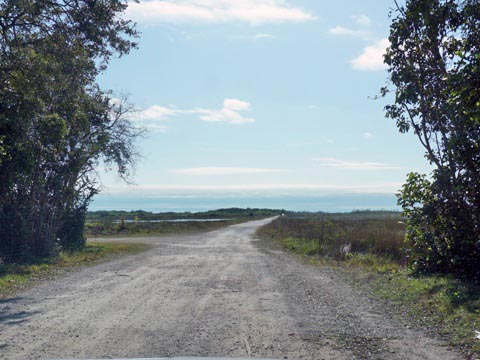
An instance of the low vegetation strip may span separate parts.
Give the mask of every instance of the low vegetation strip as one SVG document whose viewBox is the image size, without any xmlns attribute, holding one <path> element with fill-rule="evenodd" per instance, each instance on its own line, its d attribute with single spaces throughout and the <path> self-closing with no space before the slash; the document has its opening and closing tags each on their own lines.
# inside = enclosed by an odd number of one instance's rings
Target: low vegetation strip
<svg viewBox="0 0 480 360">
<path fill-rule="evenodd" d="M 232 208 L 193 213 L 189 212 L 177 213 L 155 213 L 143 211 L 107 211 L 89 212 L 87 216 L 87 222 L 85 228 L 85 235 L 90 238 L 92 237 L 115 236 L 141 236 L 164 235 L 206 231 L 214 230 L 223 227 L 248 221 L 262 219 L 279 215 L 285 212 L 284 210 L 254 209 L 245 209 Z"/>
<path fill-rule="evenodd" d="M 130 211 L 118 211 L 114 210 L 108 211 L 88 211 L 86 218 L 86 222 L 115 222 L 120 220 L 129 221 L 137 221 L 173 220 L 190 219 L 195 219 L 199 220 L 204 219 L 227 219 L 246 218 L 250 217 L 257 218 L 267 218 L 285 213 L 285 210 L 280 210 L 249 208 L 245 209 L 239 208 L 228 208 L 226 209 L 211 210 L 202 212 L 165 212 L 157 213 L 140 210 Z"/>
<path fill-rule="evenodd" d="M 470 359 L 477 359 L 480 353 L 480 340 L 477 332 L 480 328 L 480 287 L 477 283 L 444 275 L 415 273 L 409 268 L 406 255 L 408 250 L 404 241 L 405 226 L 399 213 L 373 212 L 358 212 L 346 214 L 294 214 L 281 217 L 259 229 L 257 235 L 264 239 L 272 241 L 287 250 L 305 257 L 311 263 L 319 265 L 327 263 L 344 269 L 355 284 L 373 296 L 387 302 L 401 316 L 406 316 L 419 327 L 431 329 L 445 338 L 450 345 L 459 348 Z"/>
<path fill-rule="evenodd" d="M 101 261 L 108 260 L 122 255 L 138 253 L 147 250 L 150 246 L 143 244 L 113 243 L 104 243 L 88 242 L 84 249 L 74 252 L 63 252 L 54 258 L 32 260 L 29 264 L 0 264 L 0 298 L 4 298 L 13 294 L 18 291 L 23 290 L 39 281 L 46 279 L 73 269 L 82 266 L 94 265 Z"/>
<path fill-rule="evenodd" d="M 209 221 L 197 221 L 175 222 L 131 222 L 122 222 L 118 223 L 114 222 L 103 222 L 87 223 L 85 229 L 85 234 L 88 238 L 105 237 L 152 236 L 157 236 L 198 232 L 205 231 L 209 231 L 246 221 L 245 219 L 231 219 L 233 220 Z"/>
</svg>

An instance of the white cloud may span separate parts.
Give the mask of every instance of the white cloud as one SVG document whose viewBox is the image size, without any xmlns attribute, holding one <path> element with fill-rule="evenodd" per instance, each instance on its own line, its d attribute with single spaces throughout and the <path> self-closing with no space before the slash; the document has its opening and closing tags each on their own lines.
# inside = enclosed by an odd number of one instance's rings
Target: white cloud
<svg viewBox="0 0 480 360">
<path fill-rule="evenodd" d="M 251 104 L 247 102 L 234 99 L 226 99 L 221 110 L 198 109 L 194 111 L 202 115 L 200 117 L 201 120 L 209 122 L 225 122 L 233 124 L 242 124 L 251 123 L 255 122 L 255 119 L 243 116 L 240 112 L 243 111 L 249 111 L 251 108 Z"/>
<path fill-rule="evenodd" d="M 153 105 L 141 111 L 137 114 L 138 119 L 143 120 L 155 120 L 159 121 L 166 120 L 170 117 L 171 117 L 179 113 L 181 113 L 182 112 L 171 108 L 155 105 Z"/>
<path fill-rule="evenodd" d="M 371 140 L 376 138 L 377 137 L 373 134 L 369 132 L 365 132 L 363 135 L 363 138 L 366 140 Z"/>
<path fill-rule="evenodd" d="M 241 112 L 250 111 L 252 105 L 248 102 L 235 99 L 225 99 L 221 109 L 207 109 L 203 108 L 185 109 L 178 109 L 172 106 L 167 107 L 156 105 L 151 106 L 143 110 L 137 112 L 133 118 L 143 126 L 147 128 L 165 131 L 167 128 L 163 125 L 158 124 L 172 119 L 172 118 L 184 115 L 192 115 L 197 116 L 200 120 L 208 122 L 224 122 L 232 124 L 243 124 L 256 122 L 254 118 L 245 117 Z"/>
<path fill-rule="evenodd" d="M 356 30 L 340 26 L 337 26 L 328 30 L 331 35 L 344 36 L 348 36 L 360 38 L 366 40 L 370 39 L 372 34 L 368 31 L 364 30 Z"/>
<path fill-rule="evenodd" d="M 353 29 L 349 27 L 337 26 L 328 30 L 331 35 L 343 36 L 347 36 L 360 38 L 364 40 L 369 40 L 373 37 L 371 31 L 363 29 Z M 371 20 L 365 15 L 354 15 L 350 17 L 355 21 L 356 25 L 363 27 L 367 27 L 371 26 Z"/>
<path fill-rule="evenodd" d="M 224 108 L 226 108 L 235 111 L 250 110 L 251 108 L 251 104 L 245 101 L 243 101 L 235 99 L 226 99 L 224 102 Z"/>
<path fill-rule="evenodd" d="M 263 33 L 259 33 L 254 36 L 253 40 L 256 41 L 264 39 L 270 39 L 275 38 L 275 36 L 271 34 Z"/>
<path fill-rule="evenodd" d="M 379 170 L 392 169 L 396 169 L 399 167 L 392 166 L 387 164 L 376 162 L 352 161 L 347 161 L 334 158 L 319 158 L 316 159 L 321 167 L 326 167 L 339 169 L 346 170 Z"/>
<path fill-rule="evenodd" d="M 287 171 L 283 169 L 257 168 L 238 167 L 200 167 L 196 168 L 176 169 L 169 171 L 173 173 L 191 176 L 206 176 L 229 175 L 254 174 L 274 173 L 285 172 Z"/>
<path fill-rule="evenodd" d="M 130 2 L 126 13 L 127 17 L 142 23 L 213 23 L 218 24 L 243 22 L 255 26 L 272 23 L 299 22 L 304 22 L 316 19 L 313 15 L 297 7 L 290 6 L 286 0 L 172 0 L 151 0 L 138 3 Z"/>
<path fill-rule="evenodd" d="M 353 14 L 352 19 L 354 19 L 357 24 L 357 25 L 364 26 L 366 27 L 371 26 L 372 22 L 370 18 L 367 16 L 363 14 L 359 15 L 354 15 Z"/>
<path fill-rule="evenodd" d="M 349 62 L 355 70 L 366 71 L 379 71 L 384 69 L 387 67 L 384 63 L 383 55 L 386 53 L 386 49 L 390 46 L 389 39 L 383 39 L 372 45 L 368 46 L 363 49 L 363 53 L 358 57 L 350 61 Z"/>
</svg>

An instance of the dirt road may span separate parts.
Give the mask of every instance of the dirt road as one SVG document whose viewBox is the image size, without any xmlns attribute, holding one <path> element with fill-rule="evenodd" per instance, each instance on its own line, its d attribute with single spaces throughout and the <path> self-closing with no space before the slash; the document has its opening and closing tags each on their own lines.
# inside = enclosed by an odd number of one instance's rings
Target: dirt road
<svg viewBox="0 0 480 360">
<path fill-rule="evenodd" d="M 0 301 L 0 359 L 88 358 L 198 356 L 250 357 L 283 359 L 462 359 L 458 355 L 422 333 L 411 330 L 403 323 L 388 316 L 381 305 L 365 298 L 354 290 L 334 271 L 306 266 L 286 253 L 259 248 L 252 237 L 255 229 L 266 221 L 255 221 L 203 234 L 135 240 L 154 244 L 153 248 L 147 252 L 81 270 L 42 284 L 14 298 Z"/>
</svg>

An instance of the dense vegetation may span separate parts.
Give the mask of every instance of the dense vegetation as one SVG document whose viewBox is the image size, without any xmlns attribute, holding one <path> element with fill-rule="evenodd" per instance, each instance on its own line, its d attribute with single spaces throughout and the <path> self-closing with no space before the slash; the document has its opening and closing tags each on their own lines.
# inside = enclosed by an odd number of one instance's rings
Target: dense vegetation
<svg viewBox="0 0 480 360">
<path fill-rule="evenodd" d="M 425 158 L 435 167 L 430 176 L 411 172 L 399 195 L 399 204 L 403 207 L 407 220 L 407 237 L 412 264 L 416 269 L 424 271 L 450 273 L 462 276 L 480 278 L 480 65 L 480 2 L 476 0 L 407 0 L 404 6 L 398 6 L 391 27 L 389 39 L 391 44 L 385 57 L 393 90 L 387 87 L 382 90 L 383 95 L 394 93 L 394 103 L 386 107 L 387 116 L 395 121 L 400 132 L 405 133 L 412 131 L 426 150 Z"/>
<path fill-rule="evenodd" d="M 50 256 L 64 249 L 74 249 L 84 246 L 83 230 L 88 202 L 100 190 L 94 176 L 97 165 L 116 166 L 121 177 L 126 177 L 135 158 L 134 141 L 139 132 L 131 126 L 126 116 L 129 109 L 124 100 L 114 100 L 109 93 L 101 90 L 95 82 L 96 76 L 105 69 L 112 56 L 127 54 L 136 44 L 129 39 L 135 38 L 136 33 L 130 22 L 120 16 L 127 6 L 127 1 L 113 0 L 96 1 L 88 0 L 69 1 L 63 0 L 37 1 L 4 0 L 0 5 L 0 261 L 24 261 L 34 257 Z"/>
</svg>

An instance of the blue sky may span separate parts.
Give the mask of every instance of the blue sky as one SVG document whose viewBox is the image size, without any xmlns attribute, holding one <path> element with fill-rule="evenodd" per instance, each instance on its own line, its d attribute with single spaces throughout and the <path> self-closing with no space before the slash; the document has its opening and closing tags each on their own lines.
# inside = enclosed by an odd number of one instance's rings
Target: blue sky
<svg viewBox="0 0 480 360">
<path fill-rule="evenodd" d="M 225 192 L 243 194 L 313 194 L 379 193 L 392 194 L 398 191 L 408 171 L 428 172 L 422 150 L 412 134 L 399 134 L 392 120 L 385 119 L 383 109 L 388 100 L 373 100 L 388 78 L 382 63 L 382 54 L 388 43 L 389 13 L 394 1 L 363 0 L 325 1 L 311 0 L 151 0 L 129 5 L 126 16 L 136 21 L 141 34 L 139 49 L 127 56 L 113 61 L 108 69 L 99 79 L 100 85 L 120 95 L 125 93 L 138 110 L 132 117 L 135 123 L 148 129 L 148 135 L 137 144 L 143 156 L 137 166 L 133 187 L 122 184 L 111 174 L 101 174 L 106 193 L 116 195 L 173 193 L 180 194 Z"/>
</svg>

